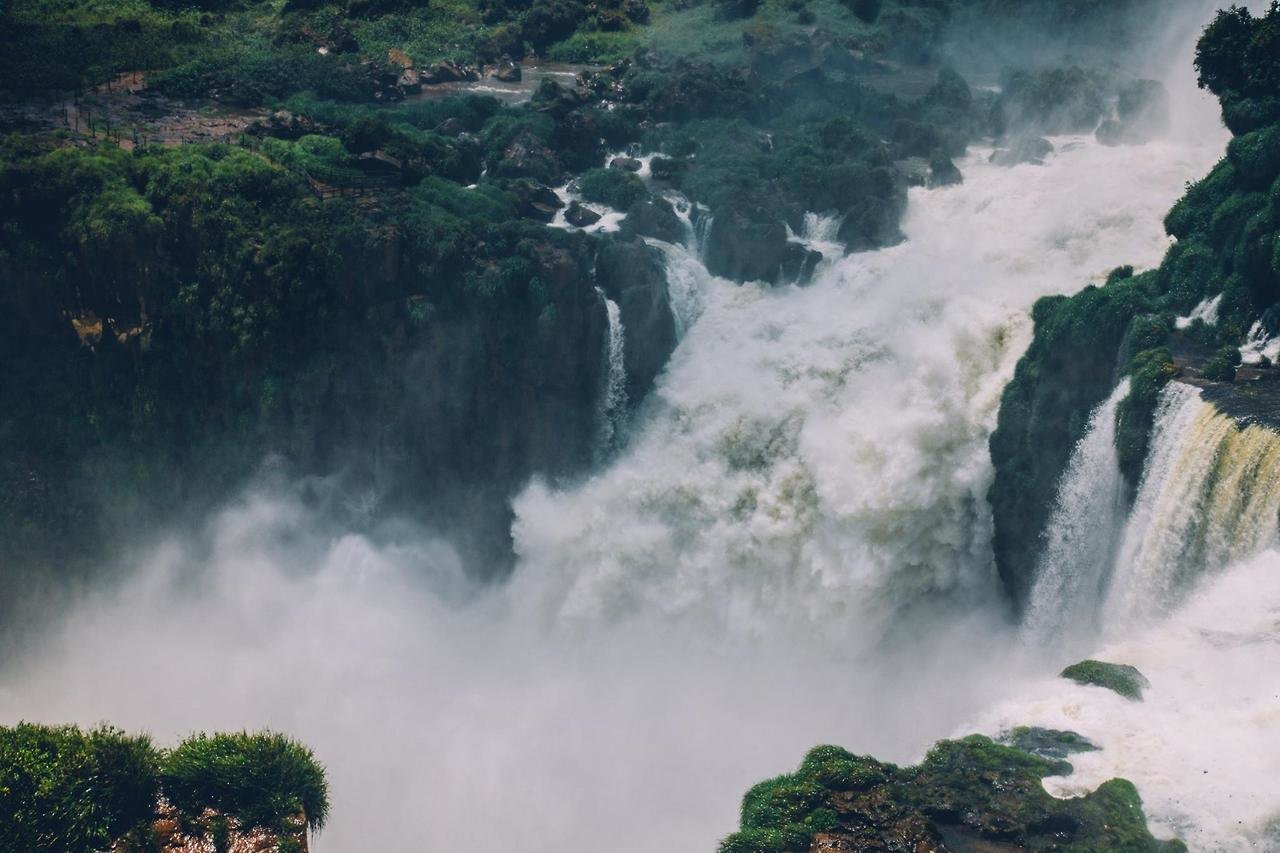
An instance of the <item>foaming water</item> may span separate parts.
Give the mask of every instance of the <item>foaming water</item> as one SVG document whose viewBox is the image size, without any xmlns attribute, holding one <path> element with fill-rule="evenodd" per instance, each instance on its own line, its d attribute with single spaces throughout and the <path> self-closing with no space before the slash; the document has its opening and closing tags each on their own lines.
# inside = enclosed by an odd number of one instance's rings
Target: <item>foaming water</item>
<svg viewBox="0 0 1280 853">
<path fill-rule="evenodd" d="M 825 633 L 845 652 L 875 647 L 897 608 L 932 597 L 955 597 L 975 605 L 994 591 L 986 494 L 992 475 L 987 445 L 1003 388 L 1030 337 L 1026 311 L 1040 295 L 1074 289 L 1124 263 L 1153 264 L 1169 244 L 1160 221 L 1189 176 L 1205 170 L 1222 150 L 1217 146 L 1163 142 L 1140 148 L 1103 148 L 1083 139 L 1058 139 L 1060 153 L 1044 167 L 997 168 L 979 151 L 962 163 L 967 183 L 957 188 L 912 191 L 905 245 L 832 262 L 809 288 L 738 285 L 712 277 L 680 246 L 666 249 L 682 282 L 678 303 L 699 306 L 625 453 L 606 471 L 574 490 L 557 492 L 535 484 L 517 502 L 518 579 L 554 622 L 580 624 L 652 613 L 708 625 L 732 636 L 766 637 L 800 630 Z"/>
<path fill-rule="evenodd" d="M 1059 678 L 1026 684 L 1023 697 L 1003 704 L 962 731 L 998 732 L 1024 724 L 1077 731 L 1100 746 L 1100 751 L 1072 755 L 1073 775 L 1045 781 L 1052 794 L 1075 797 L 1113 777 L 1129 778 L 1140 791 L 1153 831 L 1163 837 L 1180 837 L 1195 851 L 1256 851 L 1280 849 L 1280 794 L 1275 781 L 1280 774 L 1280 589 L 1280 552 L 1268 550 L 1230 567 L 1202 586 L 1179 612 L 1161 624 L 1094 652 L 1094 658 L 1136 665 L 1151 682 L 1142 702 L 1132 702 L 1101 688 L 1080 686 Z"/>
<path fill-rule="evenodd" d="M 472 588 L 450 552 L 419 531 L 387 530 L 366 538 L 323 529 L 291 494 L 253 495 L 209 521 L 206 532 L 144 553 L 133 576 L 52 618 L 37 652 L 14 663 L 0 677 L 0 719 L 109 720 L 171 741 L 195 728 L 279 727 L 309 742 L 330 768 L 335 808 L 317 851 L 458 849 L 588 850 L 707 850 L 735 825 L 739 795 L 753 782 L 794 765 L 807 747 L 826 740 L 903 762 L 1024 680 L 1032 664 L 1007 657 L 1016 636 L 997 601 L 986 494 L 993 473 L 986 447 L 1003 387 L 1030 337 L 1027 309 L 1042 294 L 1073 291 L 1122 263 L 1154 264 L 1168 244 L 1159 222 L 1169 205 L 1220 155 L 1225 136 L 1199 133 L 1137 148 L 1101 148 L 1088 139 L 1060 139 L 1048 166 L 999 169 L 979 150 L 963 162 L 964 186 L 912 193 L 905 246 L 826 262 L 810 288 L 741 286 L 710 277 L 690 248 L 664 246 L 681 343 L 653 396 L 637 414 L 630 444 L 597 476 L 567 492 L 534 485 L 518 501 L 516 580 L 499 590 Z M 1198 92 L 1178 88 L 1174 99 L 1204 105 Z M 822 242 L 820 219 L 804 238 Z"/>
<path fill-rule="evenodd" d="M 1200 397 L 1198 389 L 1174 382 L 1164 391 L 1153 432 L 1154 439 L 1135 504 L 1125 530 L 1106 607 L 1106 619 L 1112 632 L 1121 631 L 1134 619 L 1155 619 L 1180 602 L 1204 575 L 1275 544 L 1280 534 L 1280 433 L 1254 425 L 1242 428 Z"/>
<path fill-rule="evenodd" d="M 1042 643 L 1051 639 L 1060 639 L 1065 632 L 1088 636 L 1096 633 L 1096 618 L 1125 515 L 1125 488 L 1115 444 L 1117 407 L 1129 394 L 1130 380 L 1124 379 L 1092 415 L 1085 433 L 1073 452 L 1059 488 L 1057 503 L 1046 529 L 1046 539 L 1037 569 L 1036 580 L 1023 621 L 1023 631 L 1029 641 Z"/>
</svg>

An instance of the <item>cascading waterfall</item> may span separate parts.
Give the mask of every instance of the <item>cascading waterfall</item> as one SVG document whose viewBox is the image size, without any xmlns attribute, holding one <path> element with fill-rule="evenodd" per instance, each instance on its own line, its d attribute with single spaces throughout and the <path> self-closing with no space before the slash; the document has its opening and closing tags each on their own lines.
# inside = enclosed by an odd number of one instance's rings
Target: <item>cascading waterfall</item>
<svg viewBox="0 0 1280 853">
<path fill-rule="evenodd" d="M 598 287 L 597 292 L 605 303 L 608 322 L 608 332 L 605 354 L 606 378 L 605 388 L 600 401 L 600 431 L 599 444 L 602 455 L 613 449 L 620 438 L 627 414 L 626 372 L 625 365 L 625 335 L 619 306 Z"/>
<path fill-rule="evenodd" d="M 1164 391 L 1154 426 L 1153 443 L 1131 515 L 1126 526 L 1105 611 L 1105 622 L 1115 631 L 1132 620 L 1160 616 L 1181 601 L 1204 573 L 1216 571 L 1276 543 L 1280 535 L 1280 434 L 1255 424 L 1243 427 L 1202 399 L 1198 389 L 1174 382 Z"/>
<path fill-rule="evenodd" d="M 1127 378 L 1119 383 L 1108 399 L 1097 407 L 1063 474 L 1055 508 L 1048 525 L 1045 544 L 1037 571 L 1037 577 L 1023 622 L 1024 638 L 1039 645 L 1068 631 L 1086 634 L 1096 618 L 1103 590 L 1122 527 L 1126 507 L 1125 488 L 1115 444 L 1117 407 L 1128 396 L 1130 383 Z"/>
<path fill-rule="evenodd" d="M 1011 637 L 997 598 L 986 496 L 992 476 L 987 445 L 1004 385 L 1029 338 L 1028 310 L 1038 296 L 1075 290 L 1121 264 L 1153 265 L 1169 245 L 1160 223 L 1167 209 L 1222 153 L 1216 103 L 1206 96 L 1199 136 L 1117 149 L 1065 138 L 1046 165 L 1000 169 L 979 149 L 961 163 L 966 182 L 944 190 L 912 189 L 903 246 L 832 260 L 807 288 L 740 285 L 711 277 L 687 247 L 664 247 L 682 340 L 627 441 L 594 478 L 559 490 L 535 483 L 516 501 L 518 566 L 510 585 L 476 589 L 443 544 L 402 528 L 358 534 L 324 528 L 302 497 L 252 494 L 213 518 L 200 539 L 177 536 L 136 559 L 137 571 L 96 599 L 73 605 L 40 648 L 25 654 L 0 692 L 0 713 L 9 718 L 108 720 L 170 740 L 195 728 L 277 727 L 311 743 L 330 768 L 335 808 L 318 850 L 523 849 L 709 850 L 736 821 L 739 793 L 823 741 L 905 762 L 1027 676 L 1006 658 Z M 610 381 L 624 342 L 615 307 L 610 308 Z M 177 689 L 155 690 L 156 673 L 192 673 Z M 621 408 L 606 389 L 606 411 Z"/>
</svg>

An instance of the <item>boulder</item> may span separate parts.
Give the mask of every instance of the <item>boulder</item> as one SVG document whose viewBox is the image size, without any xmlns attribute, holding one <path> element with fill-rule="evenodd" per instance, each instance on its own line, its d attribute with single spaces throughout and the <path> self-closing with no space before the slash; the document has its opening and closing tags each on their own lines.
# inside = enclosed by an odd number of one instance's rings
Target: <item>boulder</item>
<svg viewBox="0 0 1280 853">
<path fill-rule="evenodd" d="M 497 65 L 494 71 L 493 76 L 500 81 L 505 82 L 520 82 L 522 79 L 522 70 L 520 65 L 509 58 L 503 58 Z"/>
<path fill-rule="evenodd" d="M 472 69 L 465 66 L 460 66 L 448 60 L 444 60 L 422 74 L 421 80 L 424 84 L 435 85 L 454 82 L 471 81 L 478 79 L 479 75 Z"/>
<path fill-rule="evenodd" d="M 423 86 L 420 73 L 410 67 L 402 72 L 397 80 L 397 86 L 404 94 L 415 94 L 421 92 Z"/>
<path fill-rule="evenodd" d="M 597 255 L 595 272 L 597 285 L 618 305 L 625 336 L 624 362 L 627 380 L 627 399 L 635 405 L 649 392 L 656 378 L 664 368 L 677 343 L 675 320 L 669 300 L 665 263 L 662 253 L 635 236 L 612 235 L 601 242 Z"/>
<path fill-rule="evenodd" d="M 1149 687 L 1150 683 L 1137 668 L 1130 665 L 1117 664 L 1093 660 L 1084 660 L 1065 669 L 1060 673 L 1061 677 L 1072 680 L 1080 684 L 1102 687 L 1133 701 L 1141 701 L 1144 688 Z"/>
<path fill-rule="evenodd" d="M 664 199 L 656 198 L 634 204 L 627 210 L 627 215 L 622 224 L 623 230 L 640 235 L 650 237 L 674 244 L 683 242 L 686 235 L 685 223 L 679 218 L 671 204 Z"/>
<path fill-rule="evenodd" d="M 1076 753 L 1095 751 L 1099 749 L 1097 745 L 1075 732 L 1023 726 L 1013 729 L 1001 735 L 998 742 L 1050 760 L 1063 760 Z"/>
<path fill-rule="evenodd" d="M 596 224 L 602 217 L 599 213 L 582 205 L 576 201 L 572 201 L 567 208 L 565 215 L 566 222 L 576 227 L 583 228 Z"/>
<path fill-rule="evenodd" d="M 990 162 L 996 165 L 1007 167 L 1023 164 L 1043 165 L 1045 159 L 1055 151 L 1054 146 L 1046 139 L 1038 137 L 1025 136 L 1001 141 L 1004 143 L 994 151 L 990 158 Z"/>
<path fill-rule="evenodd" d="M 643 165 L 641 161 L 631 157 L 620 156 L 612 159 L 609 165 L 610 168 L 621 169 L 632 172 L 638 172 L 642 169 Z"/>
<path fill-rule="evenodd" d="M 557 211 L 564 206 L 558 195 L 551 189 L 533 180 L 523 179 L 509 182 L 506 188 L 515 195 L 518 213 L 523 217 L 549 223 L 553 220 Z"/>
<path fill-rule="evenodd" d="M 922 157 L 910 157 L 895 162 L 895 167 L 908 186 L 919 187 L 928 185 L 931 177 L 931 170 L 929 161 Z"/>
<path fill-rule="evenodd" d="M 707 268 L 712 274 L 741 282 L 750 281 L 772 282 L 778 279 L 787 249 L 787 237 L 784 223 L 760 207 L 731 205 L 715 211 L 707 233 L 704 258 Z"/>
</svg>

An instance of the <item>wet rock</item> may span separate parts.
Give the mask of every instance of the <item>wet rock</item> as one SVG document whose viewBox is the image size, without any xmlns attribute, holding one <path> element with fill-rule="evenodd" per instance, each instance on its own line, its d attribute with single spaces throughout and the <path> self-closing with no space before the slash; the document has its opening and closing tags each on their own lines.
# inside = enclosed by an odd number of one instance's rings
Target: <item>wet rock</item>
<svg viewBox="0 0 1280 853">
<path fill-rule="evenodd" d="M 679 218 L 671 204 L 664 199 L 656 198 L 636 203 L 627 210 L 627 215 L 622 224 L 624 230 L 640 235 L 650 237 L 674 244 L 681 243 L 685 239 L 686 231 L 684 222 Z"/>
<path fill-rule="evenodd" d="M 771 282 L 777 279 L 786 254 L 787 235 L 784 224 L 765 210 L 757 207 L 730 206 L 716 211 L 708 230 L 704 258 L 707 268 L 712 274 L 741 282 L 750 281 L 762 281 Z"/>
<path fill-rule="evenodd" d="M 473 69 L 445 60 L 423 73 L 421 79 L 424 84 L 435 85 L 454 82 L 471 81 L 479 79 L 478 73 Z"/>
<path fill-rule="evenodd" d="M 931 176 L 930 162 L 922 157 L 910 157 L 896 162 L 895 167 L 908 186 L 921 187 L 929 184 Z"/>
<path fill-rule="evenodd" d="M 405 94 L 414 94 L 421 91 L 423 85 L 421 79 L 421 75 L 415 70 L 410 68 L 404 70 L 400 75 L 397 80 L 396 86 Z"/>
<path fill-rule="evenodd" d="M 620 169 L 632 172 L 638 172 L 644 167 L 640 160 L 630 157 L 621 156 L 613 158 L 609 164 L 609 168 Z"/>
<path fill-rule="evenodd" d="M 1045 158 L 1054 153 L 1054 146 L 1046 138 L 1026 136 L 1004 141 L 1003 145 L 995 150 L 990 157 L 990 162 L 999 166 L 1009 167 L 1022 164 L 1043 165 Z"/>
<path fill-rule="evenodd" d="M 544 183 L 554 183 L 561 173 L 561 166 L 556 153 L 538 136 L 526 130 L 517 134 L 502 152 L 501 158 L 491 165 L 491 170 L 497 177 L 528 177 Z"/>
<path fill-rule="evenodd" d="M 837 237 L 844 243 L 848 253 L 867 251 L 898 244 L 906 239 L 899 226 L 900 219 L 906 203 L 905 193 L 888 199 L 868 195 L 859 199 L 845 212 Z"/>
<path fill-rule="evenodd" d="M 928 186 L 933 188 L 960 185 L 963 181 L 963 175 L 952 159 L 944 156 L 935 156 L 930 163 L 930 172 L 928 182 Z"/>
<path fill-rule="evenodd" d="M 652 178 L 659 180 L 671 180 L 683 165 L 682 161 L 661 157 L 654 157 L 650 162 L 650 174 Z"/>
<path fill-rule="evenodd" d="M 1002 743 L 1047 759 L 1062 760 L 1067 758 L 1072 754 L 1098 750 L 1098 746 L 1077 733 L 1070 731 L 1048 729 L 1037 727 L 1017 727 L 1003 734 L 998 741 Z"/>
<path fill-rule="evenodd" d="M 509 58 L 505 58 L 499 62 L 494 71 L 494 77 L 500 81 L 505 82 L 520 82 L 522 79 L 522 70 L 520 65 Z"/>
<path fill-rule="evenodd" d="M 1083 850 L 1113 853 L 1186 853 L 1183 843 L 1158 841 L 1149 832 L 1136 788 L 1127 781 L 1114 778 L 1082 797 L 1061 800 L 1047 794 L 1041 779 L 1071 771 L 1065 762 L 1045 758 L 974 735 L 960 740 L 938 742 L 918 766 L 901 768 L 830 745 L 812 749 L 796 772 L 755 785 L 742 800 L 740 831 L 726 838 L 719 849 L 724 853 L 771 850 L 841 853 L 848 851 L 967 851 L 971 853 L 1036 850 Z"/>
<path fill-rule="evenodd" d="M 596 224 L 602 217 L 599 213 L 582 205 L 576 201 L 572 201 L 566 210 L 565 217 L 566 222 L 576 227 L 583 228 Z"/>
<path fill-rule="evenodd" d="M 670 305 L 664 258 L 661 252 L 634 236 L 616 235 L 603 241 L 596 256 L 596 283 L 618 305 L 625 334 L 624 361 L 627 379 L 627 399 L 636 404 L 646 395 L 665 366 L 677 343 L 675 321 Z"/>
<path fill-rule="evenodd" d="M 516 196 L 517 210 L 522 217 L 549 223 L 554 219 L 556 212 L 565 205 L 553 190 L 535 181 L 526 179 L 509 182 L 507 188 Z"/>
<path fill-rule="evenodd" d="M 1060 675 L 1081 684 L 1102 687 L 1133 701 L 1141 701 L 1144 688 L 1149 687 L 1150 683 L 1139 670 L 1130 665 L 1117 664 L 1093 660 L 1085 660 L 1064 669 Z"/>
<path fill-rule="evenodd" d="M 786 244 L 784 258 L 781 271 L 783 280 L 801 285 L 808 284 L 812 279 L 813 275 L 823 258 L 821 253 L 810 249 L 799 242 L 791 241 Z"/>
</svg>

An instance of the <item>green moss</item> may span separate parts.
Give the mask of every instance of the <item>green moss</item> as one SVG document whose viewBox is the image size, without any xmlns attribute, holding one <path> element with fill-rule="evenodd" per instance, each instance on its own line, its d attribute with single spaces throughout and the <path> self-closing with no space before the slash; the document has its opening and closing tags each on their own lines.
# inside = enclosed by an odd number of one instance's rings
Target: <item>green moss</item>
<svg viewBox="0 0 1280 853">
<path fill-rule="evenodd" d="M 1179 842 L 1159 842 L 1149 834 L 1136 790 L 1124 780 L 1111 780 L 1086 796 L 1061 801 L 1047 794 L 1041 782 L 1045 776 L 1070 772 L 1070 766 L 1056 755 L 1045 757 L 977 735 L 938 743 L 918 766 L 899 769 L 830 745 L 812 749 L 796 772 L 755 786 L 744 800 L 741 829 L 720 842 L 719 853 L 774 853 L 809 850 L 817 833 L 825 833 L 833 849 L 942 849 L 959 832 L 977 848 L 988 845 L 1031 850 L 1110 851 L 1114 852 L 1183 850 Z M 1074 733 L 1019 729 L 1009 736 L 1042 749 L 1047 743 L 1063 754 L 1095 748 Z M 857 768 L 857 782 L 850 785 L 850 768 Z"/>
<path fill-rule="evenodd" d="M 1134 666 L 1110 663 L 1093 660 L 1086 660 L 1070 666 L 1062 671 L 1061 677 L 1075 681 L 1080 684 L 1096 686 L 1111 690 L 1126 698 L 1136 701 L 1141 701 L 1143 688 L 1150 686 L 1146 678 Z"/>
</svg>

